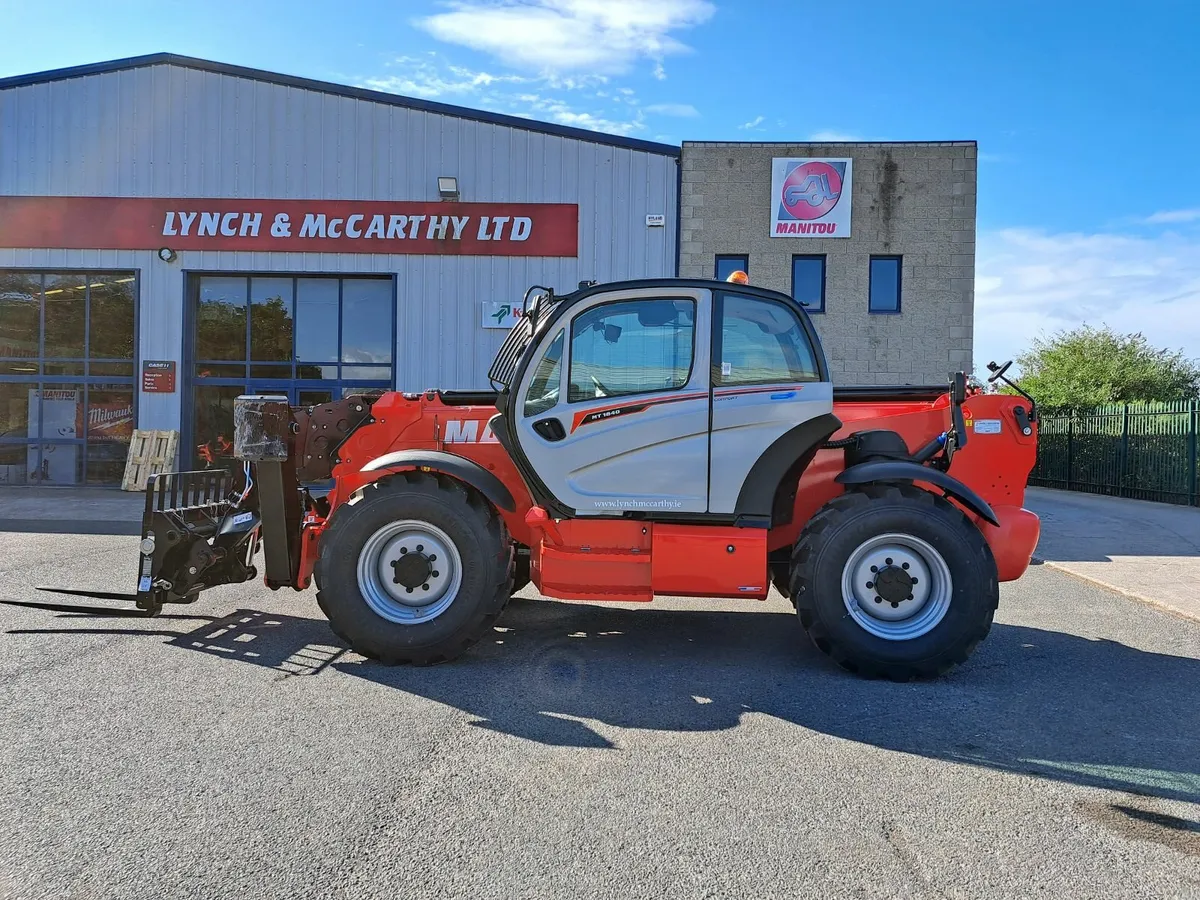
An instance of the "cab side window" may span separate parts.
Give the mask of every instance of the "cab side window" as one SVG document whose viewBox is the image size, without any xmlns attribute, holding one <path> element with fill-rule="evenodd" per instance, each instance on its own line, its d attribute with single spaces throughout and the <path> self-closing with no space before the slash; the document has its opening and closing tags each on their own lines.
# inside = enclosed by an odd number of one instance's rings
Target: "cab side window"
<svg viewBox="0 0 1200 900">
<path fill-rule="evenodd" d="M 578 315 L 571 326 L 571 347 L 568 403 L 582 402 L 602 398 L 681 389 L 689 382 L 693 359 L 696 303 L 691 299 L 664 299 L 615 301 L 599 305 Z"/>
<path fill-rule="evenodd" d="M 722 294 L 720 302 L 719 340 L 715 342 L 712 372 L 713 385 L 745 385 L 818 381 L 820 377 L 811 344 L 796 312 L 775 301 L 733 294 Z"/>
<path fill-rule="evenodd" d="M 560 370 L 565 331 L 560 330 L 537 364 L 524 402 L 523 413 L 525 417 L 539 415 L 547 411 L 557 404 L 560 391 Z"/>
</svg>

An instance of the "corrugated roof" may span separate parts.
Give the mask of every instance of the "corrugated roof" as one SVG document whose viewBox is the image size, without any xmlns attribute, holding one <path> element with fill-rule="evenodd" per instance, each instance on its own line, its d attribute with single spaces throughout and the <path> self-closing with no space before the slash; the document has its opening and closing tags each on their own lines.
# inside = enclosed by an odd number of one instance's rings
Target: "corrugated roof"
<svg viewBox="0 0 1200 900">
<path fill-rule="evenodd" d="M 257 81 L 418 110 L 474 121 L 505 126 L 533 132 L 676 157 L 680 155 L 680 148 L 676 146 L 512 116 L 329 82 L 168 53 L 156 53 L 139 56 L 4 78 L 0 78 L 0 90 L 159 65 L 169 65 L 243 78 Z"/>
</svg>

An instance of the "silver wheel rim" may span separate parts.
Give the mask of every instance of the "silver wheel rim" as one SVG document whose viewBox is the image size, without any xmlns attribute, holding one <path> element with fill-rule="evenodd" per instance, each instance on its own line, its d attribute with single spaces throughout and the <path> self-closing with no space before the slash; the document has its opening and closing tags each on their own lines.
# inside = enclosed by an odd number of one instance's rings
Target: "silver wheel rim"
<svg viewBox="0 0 1200 900">
<path fill-rule="evenodd" d="M 921 637 L 936 627 L 948 611 L 952 594 L 952 581 L 948 566 L 938 551 L 925 541 L 910 534 L 890 533 L 874 537 L 860 544 L 850 556 L 843 569 L 842 580 L 843 599 L 849 614 L 859 626 L 872 635 L 887 640 L 903 641 Z"/>
<path fill-rule="evenodd" d="M 445 532 L 430 523 L 414 520 L 400 520 L 379 528 L 365 543 L 358 557 L 357 578 L 361 594 L 374 613 L 389 621 L 409 626 L 434 620 L 449 608 L 457 597 L 462 579 L 461 557 L 454 543 Z"/>
</svg>

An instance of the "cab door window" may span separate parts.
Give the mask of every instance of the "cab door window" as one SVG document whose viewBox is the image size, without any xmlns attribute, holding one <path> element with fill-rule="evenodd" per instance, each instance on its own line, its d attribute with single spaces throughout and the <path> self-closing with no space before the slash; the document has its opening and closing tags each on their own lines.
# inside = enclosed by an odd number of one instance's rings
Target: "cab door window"
<svg viewBox="0 0 1200 900">
<path fill-rule="evenodd" d="M 560 331 L 537 363 L 523 407 L 523 414 L 527 417 L 543 414 L 557 404 L 560 391 L 560 373 L 565 331 Z"/>
<path fill-rule="evenodd" d="M 777 302 L 753 297 L 725 294 L 721 299 L 719 328 L 712 365 L 713 384 L 718 386 L 784 383 L 820 380 L 814 354 L 806 333 L 796 312 Z"/>
<path fill-rule="evenodd" d="M 568 402 L 575 403 L 610 397 L 677 390 L 686 386 L 690 378 L 694 354 L 696 304 L 693 299 L 658 299 L 621 301 L 600 305 L 577 316 L 572 324 Z"/>
</svg>

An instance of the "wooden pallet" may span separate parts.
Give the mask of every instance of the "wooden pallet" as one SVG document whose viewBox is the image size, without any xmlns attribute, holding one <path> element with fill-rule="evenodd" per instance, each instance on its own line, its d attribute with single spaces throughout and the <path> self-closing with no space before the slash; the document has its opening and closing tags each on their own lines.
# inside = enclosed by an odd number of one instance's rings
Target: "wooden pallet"
<svg viewBox="0 0 1200 900">
<path fill-rule="evenodd" d="M 179 436 L 178 431 L 134 430 L 131 441 L 122 486 L 124 491 L 143 491 L 150 476 L 171 470 L 174 466 Z"/>
</svg>

